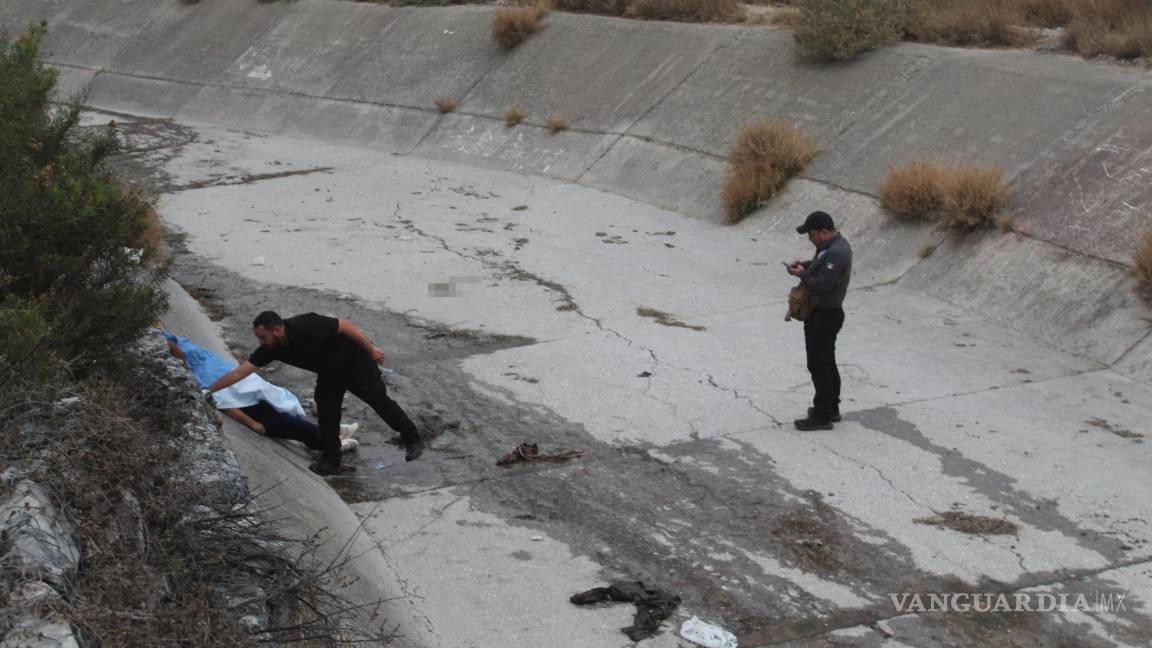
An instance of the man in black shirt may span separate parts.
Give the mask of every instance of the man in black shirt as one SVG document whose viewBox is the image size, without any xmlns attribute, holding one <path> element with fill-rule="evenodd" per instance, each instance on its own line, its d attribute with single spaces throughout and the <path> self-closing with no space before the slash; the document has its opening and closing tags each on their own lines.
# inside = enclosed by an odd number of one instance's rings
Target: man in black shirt
<svg viewBox="0 0 1152 648">
<path fill-rule="evenodd" d="M 835 352 L 837 336 L 844 322 L 845 315 L 842 306 L 851 276 L 852 252 L 850 245 L 837 231 L 832 217 L 824 211 L 815 211 L 808 215 L 804 223 L 797 228 L 797 233 L 806 234 L 817 250 L 811 261 L 795 261 L 788 265 L 788 273 L 800 279 L 803 285 L 821 297 L 810 314 L 804 321 L 804 328 L 807 363 L 815 391 L 812 407 L 808 409 L 808 417 L 794 421 L 795 428 L 804 431 L 833 429 L 833 424 L 841 419 L 839 408 L 841 392 L 841 378 L 837 367 Z"/>
<path fill-rule="evenodd" d="M 349 321 L 310 313 L 284 319 L 271 310 L 259 314 L 253 324 L 255 334 L 262 344 L 244 363 L 217 379 L 207 390 L 213 392 L 227 387 L 274 361 L 279 361 L 317 373 L 315 396 L 323 455 L 320 461 L 311 465 L 310 469 L 320 475 L 337 474 L 341 469 L 341 453 L 339 428 L 343 398 L 346 392 L 350 392 L 372 407 L 391 428 L 399 432 L 406 449 L 406 461 L 413 461 L 422 454 L 424 447 L 417 428 L 397 403 L 388 396 L 378 365 L 384 361 L 384 354 L 370 342 L 360 329 Z"/>
</svg>

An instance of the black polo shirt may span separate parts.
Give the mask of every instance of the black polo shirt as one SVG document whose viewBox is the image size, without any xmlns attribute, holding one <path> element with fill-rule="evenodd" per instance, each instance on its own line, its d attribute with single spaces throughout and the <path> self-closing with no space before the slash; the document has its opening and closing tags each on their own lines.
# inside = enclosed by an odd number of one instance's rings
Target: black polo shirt
<svg viewBox="0 0 1152 648">
<path fill-rule="evenodd" d="M 275 360 L 316 373 L 320 376 L 354 381 L 379 376 L 379 369 L 366 351 L 349 338 L 339 333 L 339 319 L 309 313 L 288 318 L 284 320 L 287 345 L 269 348 L 262 345 L 251 354 L 248 360 L 255 366 L 264 367 Z"/>
</svg>

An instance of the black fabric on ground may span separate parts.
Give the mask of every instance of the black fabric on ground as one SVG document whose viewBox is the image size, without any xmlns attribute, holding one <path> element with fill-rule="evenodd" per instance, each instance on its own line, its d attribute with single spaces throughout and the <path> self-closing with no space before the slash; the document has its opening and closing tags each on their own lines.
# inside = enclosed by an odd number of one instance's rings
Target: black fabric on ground
<svg viewBox="0 0 1152 648">
<path fill-rule="evenodd" d="M 320 431 L 317 425 L 308 420 L 275 410 L 267 401 L 261 401 L 254 405 L 239 409 L 265 427 L 265 433 L 270 437 L 294 440 L 304 443 L 309 449 L 318 450 L 322 449 L 323 445 L 320 441 Z"/>
<path fill-rule="evenodd" d="M 577 605 L 585 605 L 603 601 L 626 602 L 634 603 L 636 610 L 632 626 L 620 629 L 633 641 L 638 641 L 649 637 L 656 633 L 661 623 L 675 611 L 681 602 L 680 597 L 656 588 L 649 588 L 642 582 L 615 582 L 606 587 L 599 587 L 571 596 L 570 602 Z"/>
</svg>

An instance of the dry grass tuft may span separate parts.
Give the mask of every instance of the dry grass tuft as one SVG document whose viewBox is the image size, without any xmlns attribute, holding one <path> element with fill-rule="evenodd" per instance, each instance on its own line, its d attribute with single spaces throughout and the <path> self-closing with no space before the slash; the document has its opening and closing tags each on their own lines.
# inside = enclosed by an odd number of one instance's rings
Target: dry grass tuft
<svg viewBox="0 0 1152 648">
<path fill-rule="evenodd" d="M 789 28 L 795 28 L 799 22 L 800 16 L 800 9 L 790 6 L 782 6 L 776 8 L 770 15 L 768 20 L 769 24 L 780 27 Z"/>
<path fill-rule="evenodd" d="M 945 190 L 946 202 L 940 222 L 942 226 L 955 229 L 972 230 L 983 228 L 991 224 L 998 213 L 1007 203 L 1011 193 L 1009 187 L 1004 183 L 1001 170 L 997 167 L 981 167 L 974 165 L 954 165 L 945 182 Z"/>
<path fill-rule="evenodd" d="M 494 13 L 492 19 L 492 34 L 493 42 L 504 50 L 511 50 L 526 41 L 532 34 L 544 28 L 543 17 L 545 13 L 545 4 L 535 4 L 530 6 L 504 7 L 497 9 Z"/>
<path fill-rule="evenodd" d="M 452 113 L 457 107 L 457 102 L 455 99 L 444 97 L 438 97 L 434 102 L 437 109 L 440 113 Z"/>
<path fill-rule="evenodd" d="M 943 182 L 944 177 L 943 164 L 933 157 L 909 163 L 899 167 L 892 167 L 878 190 L 878 200 L 881 207 L 894 216 L 903 219 L 929 220 L 943 208 L 945 202 Z"/>
<path fill-rule="evenodd" d="M 555 114 L 551 114 L 546 117 L 545 124 L 546 126 L 551 132 L 556 133 L 567 130 L 569 127 L 569 123 L 567 119 L 561 115 Z"/>
<path fill-rule="evenodd" d="M 1077 0 L 1015 0 L 1015 6 L 1026 24 L 1046 28 L 1054 28 L 1066 26 L 1072 18 L 1074 5 Z"/>
<path fill-rule="evenodd" d="M 762 201 L 772 197 L 794 176 L 802 172 L 816 155 L 816 146 L 803 131 L 783 121 L 773 118 L 765 118 L 744 127 L 733 142 L 728 155 L 729 169 L 721 194 L 721 199 L 730 223 L 737 223 L 758 207 Z"/>
<path fill-rule="evenodd" d="M 1131 275 L 1135 279 L 1137 292 L 1152 303 L 1152 227 L 1145 232 L 1133 257 L 1132 262 Z"/>
<path fill-rule="evenodd" d="M 1086 58 L 1102 55 L 1128 60 L 1152 56 L 1152 5 L 1142 0 L 1081 0 L 1075 6 L 1064 37 L 1064 46 Z"/>
<path fill-rule="evenodd" d="M 744 12 L 736 0 L 633 0 L 627 12 L 629 16 L 652 20 L 664 20 L 686 22 L 727 22 L 743 20 Z"/>
<path fill-rule="evenodd" d="M 1018 47 L 1028 44 L 1032 39 L 1031 33 L 1020 26 L 1025 20 L 1019 7 L 1015 3 L 965 0 L 927 0 L 908 27 L 908 33 L 911 38 L 924 42 L 964 46 L 995 46 Z"/>
<path fill-rule="evenodd" d="M 927 258 L 934 254 L 938 248 L 939 244 L 935 243 L 923 243 L 920 248 L 918 254 L 920 258 Z"/>
<path fill-rule="evenodd" d="M 518 106 L 513 106 L 508 108 L 503 115 L 503 120 L 506 127 L 512 127 L 518 125 L 526 118 L 528 113 L 525 110 Z"/>
<path fill-rule="evenodd" d="M 945 228 L 968 230 L 980 229 L 992 224 L 1011 196 L 1010 187 L 1004 182 L 999 168 L 965 164 L 942 162 L 934 157 L 891 168 L 878 191 L 878 202 L 883 209 L 897 218 L 931 221 Z"/>
<path fill-rule="evenodd" d="M 554 10 L 578 13 L 587 13 L 620 16 L 624 15 L 628 8 L 628 0 L 552 0 L 552 6 Z"/>
</svg>

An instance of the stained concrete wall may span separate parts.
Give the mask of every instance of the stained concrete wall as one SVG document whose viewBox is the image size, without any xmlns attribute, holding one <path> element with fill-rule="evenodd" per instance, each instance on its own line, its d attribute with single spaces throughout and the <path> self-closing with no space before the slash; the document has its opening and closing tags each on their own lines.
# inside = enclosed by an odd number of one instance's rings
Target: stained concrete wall
<svg viewBox="0 0 1152 648">
<path fill-rule="evenodd" d="M 31 19 L 51 22 L 49 50 L 62 68 L 65 89 L 87 87 L 91 104 L 98 108 L 369 147 L 574 181 L 700 217 L 718 219 L 725 148 L 739 125 L 765 115 L 781 115 L 810 131 L 822 148 L 803 185 L 752 217 L 773 235 L 786 236 L 798 215 L 820 205 L 839 215 L 860 251 L 860 273 L 906 283 L 1106 365 L 1143 350 L 1145 308 L 1130 292 L 1126 266 L 1150 212 L 1152 161 L 1151 78 L 1145 71 L 1044 53 L 964 50 L 903 44 L 847 64 L 818 66 L 795 58 L 789 33 L 768 28 L 645 22 L 552 13 L 546 30 L 511 52 L 502 52 L 489 42 L 490 8 L 403 9 L 337 0 L 202 2 L 123 0 L 8 0 L 0 9 L 0 24 L 12 32 Z M 914 253 L 920 242 L 942 242 L 940 234 L 888 226 L 870 198 L 888 166 L 929 153 L 999 165 L 1018 188 L 1012 208 L 1019 234 L 945 241 L 937 254 L 922 261 Z M 505 129 L 500 114 L 514 104 L 528 110 L 527 124 Z M 542 124 L 550 112 L 566 116 L 573 129 L 553 135 Z M 457 112 L 441 116 L 432 105 L 439 96 L 458 100 Z M 1152 362 L 1135 359 L 1124 364 L 1135 374 L 1150 379 Z"/>
</svg>

